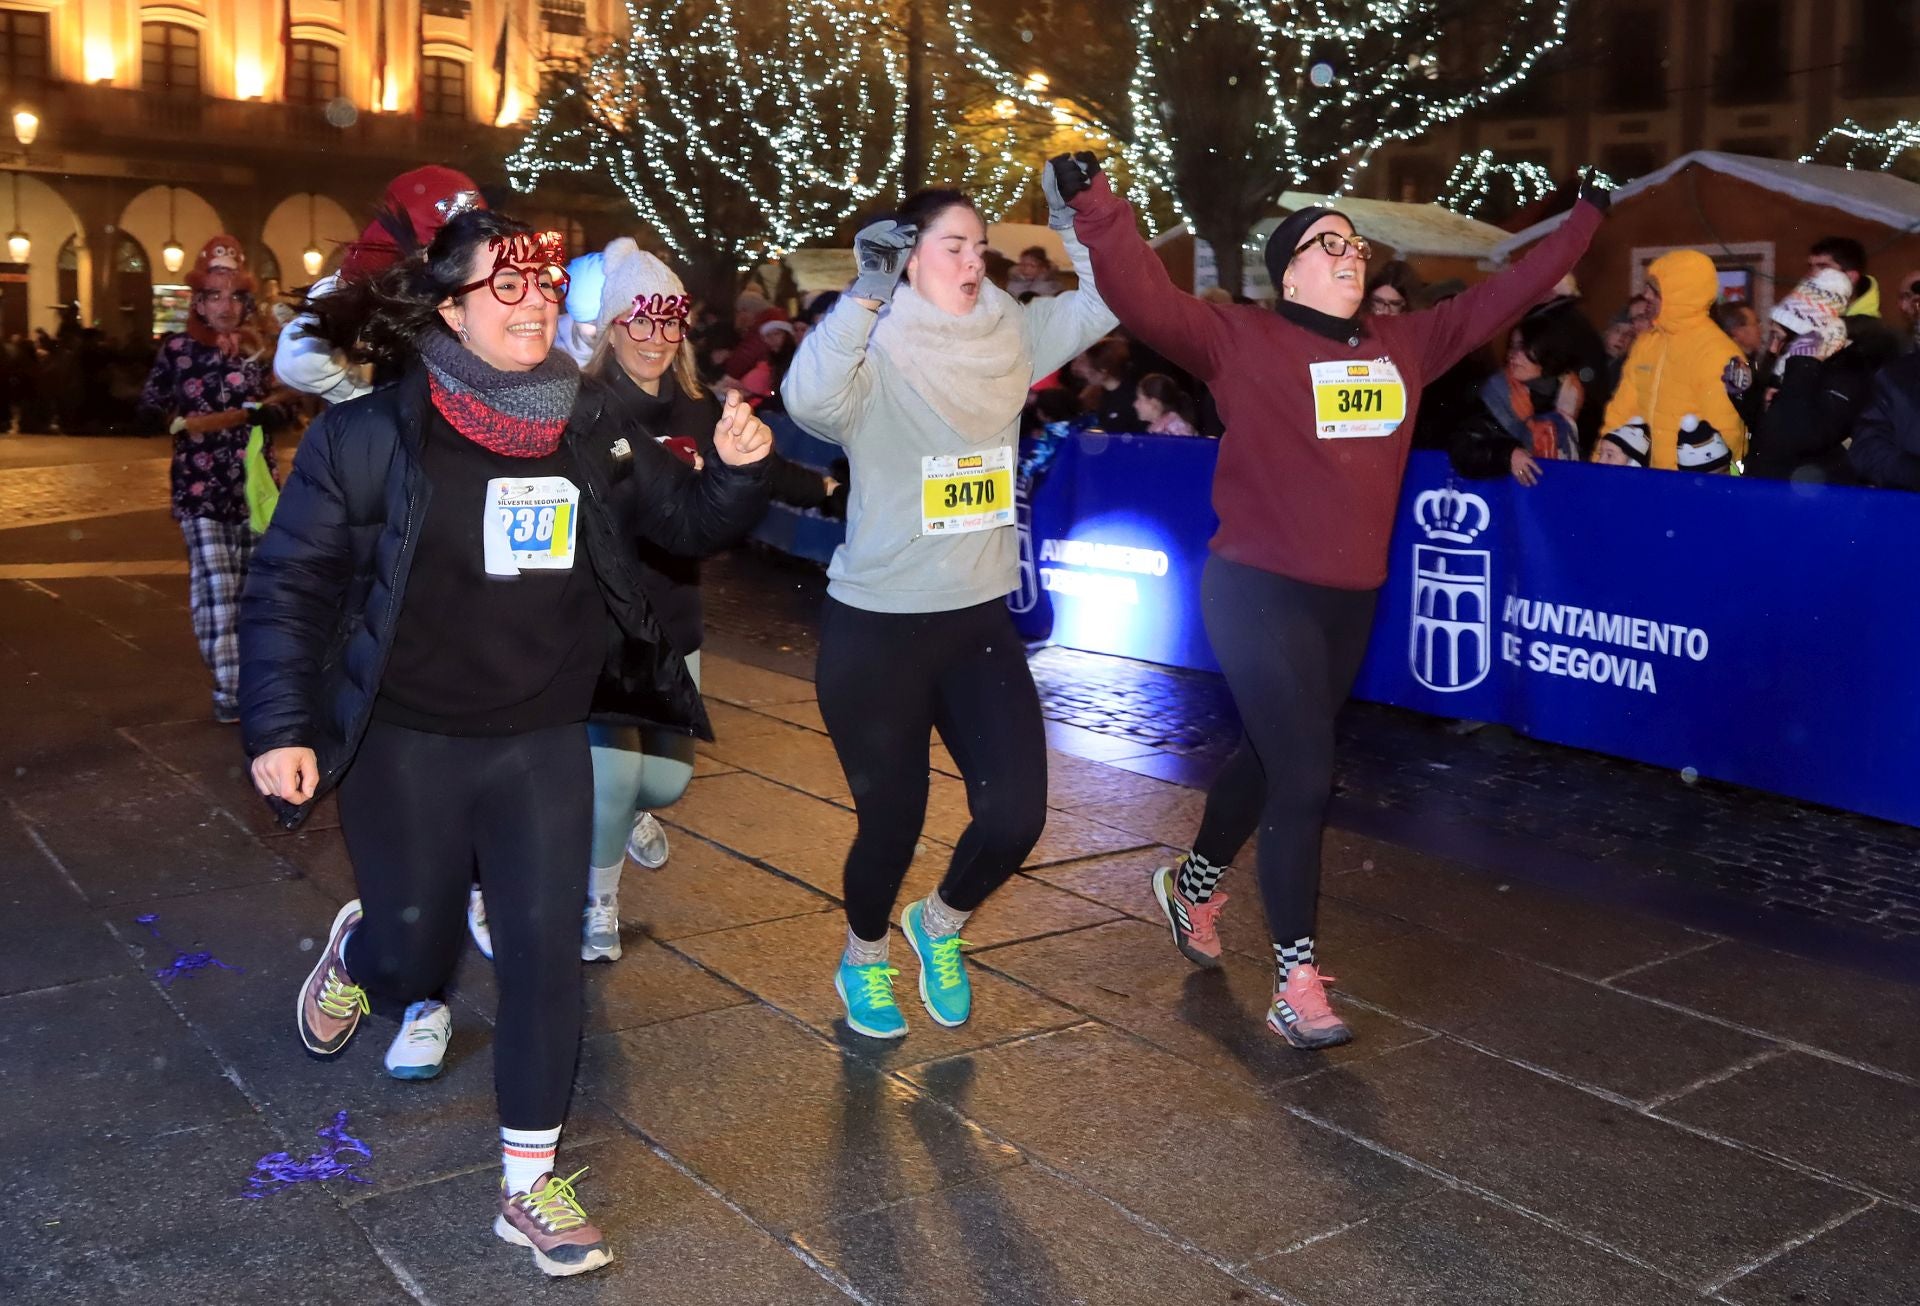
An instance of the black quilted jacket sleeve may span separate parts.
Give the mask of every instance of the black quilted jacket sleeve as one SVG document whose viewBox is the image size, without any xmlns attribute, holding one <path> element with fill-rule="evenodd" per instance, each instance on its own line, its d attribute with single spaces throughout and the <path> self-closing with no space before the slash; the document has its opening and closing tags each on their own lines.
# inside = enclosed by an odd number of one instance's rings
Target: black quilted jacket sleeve
<svg viewBox="0 0 1920 1306">
<path fill-rule="evenodd" d="M 322 662 L 341 622 L 342 608 L 353 567 L 352 540 L 345 498 L 335 464 L 335 437 L 342 424 L 340 409 L 329 409 L 306 433 L 268 530 L 255 548 L 242 598 L 239 625 L 243 735 L 247 755 L 254 756 L 279 747 L 316 746 L 313 713 Z"/>
</svg>

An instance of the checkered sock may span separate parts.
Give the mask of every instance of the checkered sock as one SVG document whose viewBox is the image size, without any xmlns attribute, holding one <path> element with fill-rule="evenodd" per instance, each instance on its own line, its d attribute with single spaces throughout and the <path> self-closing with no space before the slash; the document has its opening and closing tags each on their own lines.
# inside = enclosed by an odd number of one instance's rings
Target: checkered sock
<svg viewBox="0 0 1920 1306">
<path fill-rule="evenodd" d="M 543 1175 L 552 1174 L 561 1130 L 559 1126 L 548 1130 L 515 1130 L 501 1127 L 503 1162 L 507 1189 L 512 1193 L 527 1193 Z"/>
<path fill-rule="evenodd" d="M 1315 964 L 1315 941 L 1313 936 L 1302 936 L 1290 944 L 1274 943 L 1278 976 L 1278 985 L 1284 986 L 1296 966 Z"/>
<path fill-rule="evenodd" d="M 1190 852 L 1181 860 L 1176 873 L 1176 886 L 1180 894 L 1195 904 L 1206 903 L 1214 893 L 1221 878 L 1229 868 L 1223 865 L 1216 866 L 1196 852 Z"/>
</svg>

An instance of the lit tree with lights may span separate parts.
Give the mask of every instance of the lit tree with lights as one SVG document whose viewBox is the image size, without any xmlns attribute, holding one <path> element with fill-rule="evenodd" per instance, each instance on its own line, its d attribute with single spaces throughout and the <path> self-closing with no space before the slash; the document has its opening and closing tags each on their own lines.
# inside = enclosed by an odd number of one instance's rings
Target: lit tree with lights
<svg viewBox="0 0 1920 1306">
<path fill-rule="evenodd" d="M 532 190 L 549 171 L 606 176 L 688 269 L 695 293 L 712 302 L 729 301 L 740 271 L 768 257 L 831 236 L 851 216 L 893 192 L 900 167 L 906 107 L 903 51 L 887 0 L 625 0 L 630 33 L 601 52 L 582 73 L 561 75 L 506 167 L 516 189 Z"/>
<path fill-rule="evenodd" d="M 1072 109 L 1123 149 L 1138 175 L 1169 192 L 1177 216 L 1213 246 L 1223 285 L 1239 286 L 1243 275 L 1243 240 L 1277 195 L 1290 188 L 1349 189 L 1382 146 L 1419 135 L 1509 92 L 1531 73 L 1540 57 L 1563 42 L 1572 0 L 1106 0 L 949 0 L 949 18 L 965 55 L 996 78 L 1002 94 L 1051 110 L 1055 98 L 1026 88 L 1035 67 L 1071 96 Z"/>
</svg>

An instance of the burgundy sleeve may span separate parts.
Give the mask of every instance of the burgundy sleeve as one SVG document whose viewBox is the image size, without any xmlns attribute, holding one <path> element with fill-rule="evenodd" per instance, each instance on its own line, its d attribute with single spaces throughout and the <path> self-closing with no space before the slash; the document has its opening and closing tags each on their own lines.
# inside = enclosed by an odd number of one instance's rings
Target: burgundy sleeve
<svg viewBox="0 0 1920 1306">
<path fill-rule="evenodd" d="M 1161 260 L 1139 233 L 1131 205 L 1113 193 L 1104 174 L 1095 177 L 1089 189 L 1071 201 L 1076 212 L 1075 232 L 1091 256 L 1098 293 L 1124 327 L 1138 339 L 1203 382 L 1212 380 L 1220 370 L 1231 330 L 1221 306 L 1207 304 L 1176 287 Z"/>
<path fill-rule="evenodd" d="M 1422 334 L 1423 375 L 1436 378 L 1546 297 L 1553 286 L 1579 262 L 1603 217 L 1601 210 L 1580 200 L 1557 229 L 1540 241 L 1515 265 L 1425 313 L 1412 315 L 1406 323 Z"/>
</svg>

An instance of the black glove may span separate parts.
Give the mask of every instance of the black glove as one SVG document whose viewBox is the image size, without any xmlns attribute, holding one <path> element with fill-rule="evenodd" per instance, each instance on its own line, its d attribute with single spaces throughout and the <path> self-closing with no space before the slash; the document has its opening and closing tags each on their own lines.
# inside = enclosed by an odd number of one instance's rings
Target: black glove
<svg viewBox="0 0 1920 1306">
<path fill-rule="evenodd" d="M 1610 210 L 1612 191 L 1593 182 L 1590 172 L 1579 177 L 1578 197 L 1592 205 L 1604 215 Z"/>
<path fill-rule="evenodd" d="M 828 495 L 819 508 L 823 516 L 831 519 L 844 520 L 846 516 L 849 491 L 847 484 L 842 482 Z"/>
<path fill-rule="evenodd" d="M 876 300 L 884 303 L 890 300 L 904 271 L 918 234 L 914 226 L 889 219 L 869 224 L 855 236 L 855 249 L 859 274 L 846 292 L 854 298 Z"/>
<path fill-rule="evenodd" d="M 1049 159 L 1042 171 L 1042 188 L 1050 209 L 1049 224 L 1058 231 L 1072 228 L 1073 212 L 1070 206 L 1071 200 L 1088 189 L 1094 176 L 1101 172 L 1100 163 L 1091 152 L 1082 151 L 1071 155 L 1062 154 Z"/>
<path fill-rule="evenodd" d="M 252 411 L 252 425 L 257 425 L 267 434 L 271 435 L 292 425 L 296 420 L 295 412 L 288 406 L 276 403 L 264 403 L 254 407 Z"/>
</svg>

